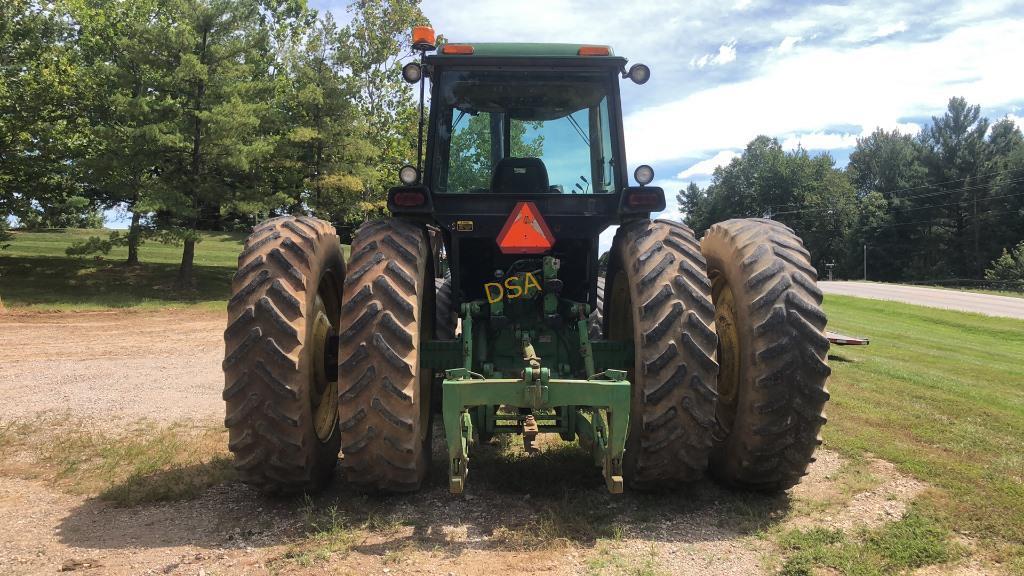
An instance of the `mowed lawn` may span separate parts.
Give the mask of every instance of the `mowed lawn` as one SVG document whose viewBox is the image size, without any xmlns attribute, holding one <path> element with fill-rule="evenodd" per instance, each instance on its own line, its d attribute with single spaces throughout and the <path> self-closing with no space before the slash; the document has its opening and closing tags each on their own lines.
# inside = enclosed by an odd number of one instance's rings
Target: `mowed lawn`
<svg viewBox="0 0 1024 576">
<path fill-rule="evenodd" d="M 183 247 L 151 241 L 143 243 L 139 251 L 140 267 L 124 266 L 127 255 L 127 247 L 114 248 L 107 255 L 67 256 L 64 250 L 76 242 L 82 242 L 93 236 L 108 239 L 111 230 L 64 229 L 38 232 L 15 232 L 9 247 L 0 251 L 0 298 L 6 306 L 60 310 L 131 307 L 170 307 L 195 305 L 221 309 L 230 295 L 230 283 L 246 233 L 236 232 L 203 232 L 196 248 L 194 267 L 195 289 L 182 291 L 174 287 Z M 348 247 L 342 246 L 346 256 Z"/>
<path fill-rule="evenodd" d="M 76 242 L 86 241 L 90 236 L 109 237 L 110 230 L 67 229 L 37 232 L 15 232 L 9 247 L 0 251 L 0 296 L 7 307 L 30 307 L 56 310 L 115 307 L 200 305 L 221 307 L 230 295 L 230 283 L 246 233 L 204 233 L 195 249 L 195 290 L 179 291 L 174 286 L 183 247 L 150 241 L 143 244 L 139 249 L 140 267 L 128 267 L 124 265 L 127 255 L 127 247 L 115 248 L 107 255 L 67 256 L 64 250 Z"/>
<path fill-rule="evenodd" d="M 918 500 L 916 508 L 951 529 L 978 540 L 995 559 L 1010 562 L 1011 572 L 1024 571 L 1024 354 L 1024 321 L 828 294 L 825 304 L 831 330 L 871 337 L 868 347 L 833 347 L 832 352 L 831 402 L 828 407 L 829 422 L 823 432 L 825 445 L 851 455 L 870 453 L 893 463 L 934 487 Z"/>
</svg>

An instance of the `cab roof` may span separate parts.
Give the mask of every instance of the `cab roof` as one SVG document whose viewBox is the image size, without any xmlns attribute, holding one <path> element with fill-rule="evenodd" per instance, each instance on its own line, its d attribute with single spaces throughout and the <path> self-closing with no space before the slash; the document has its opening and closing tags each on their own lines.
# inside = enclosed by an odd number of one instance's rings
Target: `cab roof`
<svg viewBox="0 0 1024 576">
<path fill-rule="evenodd" d="M 473 52 L 472 56 L 490 58 L 498 57 L 521 58 L 562 58 L 566 57 L 579 58 L 604 58 L 615 57 L 612 47 L 607 45 L 555 43 L 497 43 L 451 42 L 451 44 L 467 44 L 473 46 Z M 579 50 L 584 47 L 594 47 L 607 48 L 608 56 L 579 56 Z M 446 58 L 467 57 L 467 55 L 455 55 L 443 54 L 440 50 L 436 53 L 431 55 L 432 58 Z"/>
</svg>

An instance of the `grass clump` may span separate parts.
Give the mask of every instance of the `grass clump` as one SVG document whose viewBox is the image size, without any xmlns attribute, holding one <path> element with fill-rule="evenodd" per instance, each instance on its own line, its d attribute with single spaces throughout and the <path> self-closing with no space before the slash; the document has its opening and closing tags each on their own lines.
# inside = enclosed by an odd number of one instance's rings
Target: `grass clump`
<svg viewBox="0 0 1024 576">
<path fill-rule="evenodd" d="M 614 501 L 607 493 L 600 470 L 594 466 L 592 456 L 574 443 L 566 443 L 549 436 L 543 438 L 540 453 L 527 455 L 520 444 L 514 443 L 507 437 L 500 438 L 497 445 L 478 447 L 476 454 L 475 481 L 499 492 L 527 494 L 535 504 L 537 512 L 526 525 L 503 526 L 496 530 L 493 541 L 503 548 L 511 550 L 537 550 L 563 547 L 576 544 L 591 544 L 601 538 L 620 538 L 623 530 L 616 522 L 621 514 L 613 508 Z"/>
<path fill-rule="evenodd" d="M 657 551 L 652 544 L 640 557 L 625 556 L 621 551 L 602 543 L 596 550 L 594 555 L 589 558 L 586 564 L 587 573 L 594 576 L 616 575 L 635 576 L 662 576 L 670 573 L 659 568 L 658 563 Z"/>
<path fill-rule="evenodd" d="M 181 425 L 163 426 L 145 422 L 135 424 L 122 434 L 113 434 L 93 429 L 81 423 L 55 416 L 47 416 L 30 423 L 0 425 L 0 447 L 6 454 L 19 453 L 23 458 L 11 458 L 6 471 L 23 477 L 44 478 L 73 493 L 94 494 L 119 506 L 194 498 L 210 487 L 234 478 L 223 429 L 193 428 Z M 6 437 L 12 426 L 17 426 L 18 436 Z"/>
<path fill-rule="evenodd" d="M 913 510 L 898 521 L 870 531 L 862 531 L 855 537 L 848 536 L 842 530 L 831 528 L 794 529 L 782 534 L 778 542 L 787 556 L 780 572 L 781 576 L 812 576 L 817 567 L 827 567 L 849 576 L 879 576 L 951 561 L 960 555 L 960 549 L 949 540 L 949 532 L 936 522 Z"/>
<path fill-rule="evenodd" d="M 335 555 L 346 556 L 359 539 L 360 527 L 350 520 L 348 516 L 335 505 L 320 509 L 311 497 L 305 494 L 302 509 L 304 532 L 303 537 L 289 546 L 286 552 L 278 558 L 270 562 L 270 568 L 274 569 L 283 562 L 290 562 L 306 568 L 328 561 Z"/>
<path fill-rule="evenodd" d="M 567 547 L 573 545 L 589 545 L 603 538 L 607 539 L 622 540 L 623 528 L 615 522 L 619 514 L 599 503 L 600 495 L 585 492 L 581 493 L 567 492 L 560 500 L 544 501 L 538 504 L 537 515 L 524 525 L 500 527 L 494 531 L 493 542 L 505 549 L 518 551 L 527 550 L 540 550 Z"/>
</svg>

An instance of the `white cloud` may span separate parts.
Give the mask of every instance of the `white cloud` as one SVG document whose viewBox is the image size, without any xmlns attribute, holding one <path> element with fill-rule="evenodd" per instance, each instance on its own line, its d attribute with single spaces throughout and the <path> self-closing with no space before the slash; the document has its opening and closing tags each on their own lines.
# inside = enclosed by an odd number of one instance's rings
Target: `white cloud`
<svg viewBox="0 0 1024 576">
<path fill-rule="evenodd" d="M 837 125 L 861 126 L 867 132 L 877 127 L 898 127 L 900 119 L 942 113 L 950 96 L 961 96 L 986 108 L 1011 105 L 1024 97 L 1020 76 L 1010 73 L 1012 55 L 1024 53 L 1024 35 L 1019 33 L 1021 20 L 1004 19 L 966 25 L 932 41 L 915 43 L 895 40 L 851 48 L 809 46 L 765 62 L 758 75 L 748 80 L 715 86 L 660 105 L 632 113 L 624 119 L 630 155 L 651 162 L 701 156 L 710 151 L 740 148 L 757 135 L 813 134 Z"/>
<path fill-rule="evenodd" d="M 737 0 L 733 5 L 733 9 L 737 11 L 741 11 L 745 10 L 751 6 L 753 0 Z"/>
<path fill-rule="evenodd" d="M 1011 113 L 1006 115 L 1006 118 L 1014 122 L 1019 129 L 1024 130 L 1024 117 L 1019 116 Z"/>
<path fill-rule="evenodd" d="M 691 68 L 701 69 L 708 65 L 714 66 L 727 64 L 736 60 L 736 41 L 731 41 L 720 46 L 717 53 L 711 53 L 705 54 L 699 58 L 696 57 L 692 58 L 690 64 Z"/>
<path fill-rule="evenodd" d="M 721 45 L 716 59 L 716 64 L 723 65 L 733 61 L 736 59 L 736 41 Z"/>
<path fill-rule="evenodd" d="M 861 134 L 839 133 L 827 133 L 819 131 L 796 135 L 789 135 L 783 136 L 781 145 L 784 150 L 793 150 L 800 147 L 806 150 L 830 150 L 846 148 L 850 148 L 856 145 L 856 140 Z"/>
<path fill-rule="evenodd" d="M 776 50 L 780 53 L 790 52 L 796 44 L 802 40 L 802 37 L 798 36 L 786 36 L 780 43 Z"/>
<path fill-rule="evenodd" d="M 740 154 L 731 150 L 722 150 L 710 158 L 697 162 L 688 168 L 678 173 L 675 178 L 684 180 L 698 176 L 705 176 L 713 174 L 714 170 L 719 167 L 727 165 L 732 159 L 740 156 Z"/>
<path fill-rule="evenodd" d="M 899 33 L 907 31 L 907 24 L 902 20 L 895 23 L 882 25 L 877 28 L 874 34 L 874 38 L 884 38 Z"/>
</svg>

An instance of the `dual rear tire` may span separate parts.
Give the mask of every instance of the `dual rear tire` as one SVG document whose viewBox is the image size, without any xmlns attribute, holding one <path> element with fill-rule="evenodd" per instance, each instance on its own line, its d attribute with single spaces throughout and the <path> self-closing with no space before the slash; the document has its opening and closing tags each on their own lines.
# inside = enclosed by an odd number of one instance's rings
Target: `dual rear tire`
<svg viewBox="0 0 1024 576">
<path fill-rule="evenodd" d="M 328 483 L 338 464 L 339 449 L 345 447 L 341 468 L 350 481 L 375 491 L 414 491 L 424 479 L 430 456 L 430 396 L 432 372 L 420 368 L 421 335 L 433 333 L 435 322 L 435 291 L 427 236 L 419 227 L 394 219 L 372 222 L 357 230 L 347 270 L 333 226 L 315 218 L 286 216 L 257 225 L 245 244 L 232 285 L 224 362 L 226 415 L 225 423 L 240 479 L 268 493 L 319 491 Z M 448 320 L 438 334 L 448 335 L 453 323 Z M 450 285 L 444 291 L 450 316 Z"/>
<path fill-rule="evenodd" d="M 718 407 L 715 414 L 723 435 L 711 457 L 711 472 L 730 485 L 763 491 L 780 491 L 797 484 L 805 473 L 821 440 L 818 432 L 825 421 L 824 406 L 829 397 L 825 385 L 831 370 L 826 363 L 829 343 L 824 333 L 826 318 L 821 308 L 822 294 L 816 285 L 817 273 L 810 263 L 810 255 L 792 230 L 779 222 L 757 219 L 734 219 L 711 226 L 702 243 L 716 309 L 715 322 L 719 339 Z"/>
<path fill-rule="evenodd" d="M 622 226 L 613 242 L 605 292 L 599 288 L 599 299 L 604 299 L 603 332 L 611 339 L 633 340 L 636 360 L 629 375 L 634 390 L 624 466 L 628 482 L 636 489 L 698 479 L 706 471 L 730 486 L 769 492 L 783 490 L 799 482 L 813 458 L 825 416 L 828 341 L 824 333 L 826 318 L 821 309 L 822 296 L 806 249 L 791 229 L 775 221 L 739 218 L 714 225 L 699 244 L 690 229 L 676 222 L 644 221 Z"/>
</svg>

